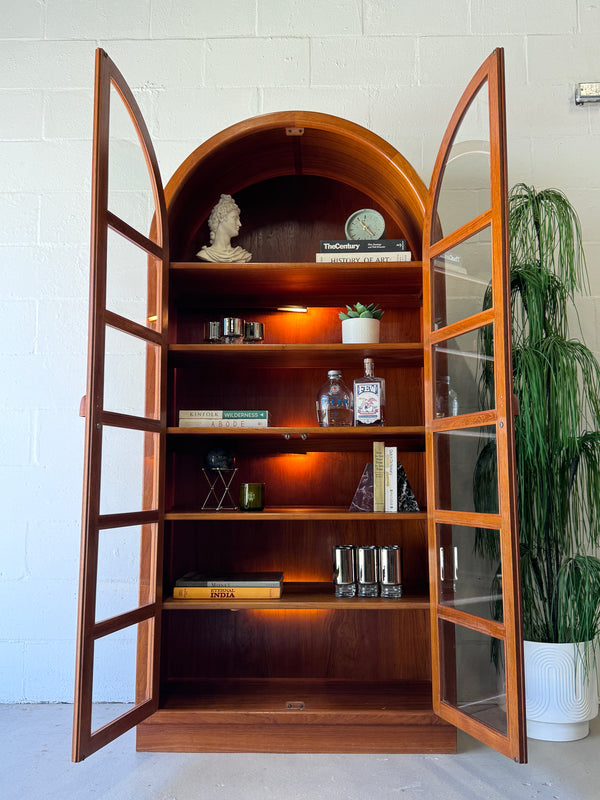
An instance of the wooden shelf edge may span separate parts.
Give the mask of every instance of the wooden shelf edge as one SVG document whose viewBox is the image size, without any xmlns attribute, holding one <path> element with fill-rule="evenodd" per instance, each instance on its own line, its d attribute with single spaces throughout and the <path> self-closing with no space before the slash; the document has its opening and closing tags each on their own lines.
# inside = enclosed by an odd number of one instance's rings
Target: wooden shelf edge
<svg viewBox="0 0 600 800">
<path fill-rule="evenodd" d="M 347 510 L 335 509 L 300 508 L 267 508 L 261 512 L 242 512 L 238 510 L 206 511 L 170 511 L 165 513 L 164 519 L 168 521 L 235 521 L 240 522 L 251 521 L 354 521 L 358 522 L 369 521 L 403 522 L 422 521 L 427 521 L 427 511 L 394 513 L 386 512 L 351 512 Z"/>
<path fill-rule="evenodd" d="M 280 610 L 284 609 L 361 610 L 379 611 L 384 610 L 406 611 L 423 610 L 430 611 L 430 599 L 425 596 L 408 596 L 397 599 L 385 598 L 364 598 L 360 597 L 348 598 L 335 598 L 332 584 L 285 583 L 281 598 L 271 599 L 240 599 L 236 600 L 196 599 L 177 599 L 170 597 L 163 599 L 163 610 L 249 609 L 271 609 Z"/>
<path fill-rule="evenodd" d="M 346 262 L 318 262 L 314 261 L 282 262 L 256 262 L 218 264 L 209 262 L 197 261 L 171 261 L 170 268 L 175 271 L 192 270 L 197 270 L 206 274 L 215 274 L 230 275 L 235 271 L 240 270 L 247 273 L 253 269 L 281 271 L 313 269 L 321 275 L 325 265 L 328 270 L 348 270 L 352 271 L 363 270 L 366 266 L 371 270 L 376 269 L 406 271 L 412 268 L 422 270 L 422 261 L 416 260 L 381 262 L 364 261 Z"/>
<path fill-rule="evenodd" d="M 340 342 L 330 343 L 263 343 L 254 345 L 242 344 L 221 344 L 187 343 L 171 344 L 168 348 L 169 365 L 182 367 L 188 365 L 192 366 L 199 360 L 206 362 L 227 360 L 233 362 L 242 360 L 244 368 L 284 367 L 288 369 L 318 368 L 330 365 L 333 357 L 342 367 L 355 365 L 358 358 L 374 357 L 381 368 L 422 368 L 424 361 L 424 351 L 422 342 L 344 344 Z"/>
<path fill-rule="evenodd" d="M 189 427 L 171 426 L 167 428 L 167 434 L 180 435 L 209 436 L 233 435 L 246 437 L 273 438 L 285 437 L 316 438 L 328 439 L 333 438 L 365 438 L 370 439 L 414 437 L 425 436 L 425 426 L 417 426 L 354 427 L 282 426 L 272 426 L 265 428 Z"/>
</svg>

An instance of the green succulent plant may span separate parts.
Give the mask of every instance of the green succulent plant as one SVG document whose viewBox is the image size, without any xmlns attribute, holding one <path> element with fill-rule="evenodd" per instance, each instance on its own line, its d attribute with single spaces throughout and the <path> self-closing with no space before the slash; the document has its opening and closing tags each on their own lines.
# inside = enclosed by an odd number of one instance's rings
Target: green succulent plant
<svg viewBox="0 0 600 800">
<path fill-rule="evenodd" d="M 366 306 L 361 303 L 357 302 L 353 307 L 346 305 L 347 311 L 343 311 L 338 314 L 341 321 L 356 318 L 374 318 L 380 320 L 385 312 L 378 306 L 374 302 Z"/>
</svg>

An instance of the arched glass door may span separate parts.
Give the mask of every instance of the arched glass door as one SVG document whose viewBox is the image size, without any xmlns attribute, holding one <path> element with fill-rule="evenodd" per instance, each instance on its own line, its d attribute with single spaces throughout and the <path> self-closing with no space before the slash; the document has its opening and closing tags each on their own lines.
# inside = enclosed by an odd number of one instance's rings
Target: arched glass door
<svg viewBox="0 0 600 800">
<path fill-rule="evenodd" d="M 507 232 L 507 205 L 503 51 L 497 49 L 478 70 L 457 106 L 439 152 L 430 189 L 423 243 L 426 443 L 428 471 L 428 524 L 432 610 L 431 622 L 434 694 L 434 710 L 443 718 L 519 762 L 527 758 L 524 719 L 518 535 L 516 525 L 509 286 Z"/>
<path fill-rule="evenodd" d="M 115 65 L 101 49 L 96 54 L 92 205 L 91 263 L 88 381 L 84 411 L 86 418 L 86 439 L 74 723 L 73 760 L 81 760 L 145 718 L 157 708 L 161 599 L 157 576 L 161 574 L 164 461 L 166 422 L 166 294 L 168 262 L 165 200 L 155 154 L 138 105 Z M 127 702 L 127 710 L 115 717 L 110 707 L 97 702 L 109 697 Z"/>
</svg>

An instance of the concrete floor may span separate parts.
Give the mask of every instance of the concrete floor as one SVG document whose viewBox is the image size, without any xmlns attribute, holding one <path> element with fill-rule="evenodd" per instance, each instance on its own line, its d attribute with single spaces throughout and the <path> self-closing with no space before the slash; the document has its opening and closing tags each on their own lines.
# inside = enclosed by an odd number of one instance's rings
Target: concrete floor
<svg viewBox="0 0 600 800">
<path fill-rule="evenodd" d="M 3 747 L 0 759 L 0 797 L 4 800 L 163 800 L 355 800 L 403 798 L 420 800 L 596 800 L 600 797 L 600 719 L 592 721 L 590 737 L 573 743 L 549 743 L 529 740 L 529 764 L 518 765 L 483 746 L 464 734 L 459 734 L 459 754 L 450 756 L 378 755 L 172 754 L 136 753 L 132 731 L 80 764 L 70 763 L 72 706 L 67 704 L 0 705 L 0 732 Z"/>
</svg>

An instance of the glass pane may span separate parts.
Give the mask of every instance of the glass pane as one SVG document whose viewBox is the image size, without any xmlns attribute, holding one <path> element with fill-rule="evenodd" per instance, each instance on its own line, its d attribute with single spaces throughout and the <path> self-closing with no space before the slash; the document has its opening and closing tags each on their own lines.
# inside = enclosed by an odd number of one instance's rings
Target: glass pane
<svg viewBox="0 0 600 800">
<path fill-rule="evenodd" d="M 492 252 L 491 241 L 491 230 L 489 226 L 447 251 L 432 259 L 432 313 L 433 329 L 436 330 L 479 313 L 491 305 Z"/>
<path fill-rule="evenodd" d="M 100 497 L 100 514 L 111 514 L 156 509 L 155 494 L 155 463 L 158 453 L 158 434 L 147 433 L 143 431 L 104 426 L 102 438 L 102 463 Z"/>
<path fill-rule="evenodd" d="M 456 336 L 432 347 L 433 353 L 435 384 L 435 416 L 439 418 L 487 410 L 494 408 L 494 365 L 493 352 L 493 327 L 491 324 L 478 330 Z"/>
<path fill-rule="evenodd" d="M 502 583 L 500 556 L 500 542 L 498 530 L 438 524 L 437 529 L 440 579 L 439 594 L 441 604 L 458 608 L 463 611 L 490 620 L 503 622 Z"/>
<path fill-rule="evenodd" d="M 506 697 L 504 645 L 502 641 L 481 633 L 441 620 L 439 626 L 441 670 L 441 699 L 465 713 L 505 735 L 507 731 Z"/>
<path fill-rule="evenodd" d="M 106 342 L 104 388 L 104 410 L 157 419 L 160 415 L 160 410 L 157 406 L 157 393 L 154 388 L 156 369 L 160 364 L 160 347 L 111 327 L 106 327 Z M 147 378 L 151 391 L 147 394 L 146 387 Z"/>
<path fill-rule="evenodd" d="M 147 620 L 95 640 L 94 646 L 92 700 L 92 720 L 91 727 L 92 733 L 121 716 L 131 709 L 136 700 L 136 664 L 138 636 L 148 637 L 154 624 L 154 620 Z M 143 698 L 137 701 L 142 702 Z"/>
<path fill-rule="evenodd" d="M 128 112 L 115 88 L 111 85 L 110 111 L 108 190 L 108 209 L 139 232 L 157 242 L 157 236 L 150 231 L 155 209 L 151 180 L 144 153 L 135 127 Z"/>
<path fill-rule="evenodd" d="M 441 509 L 470 512 L 491 513 L 498 513 L 498 491 L 496 463 L 496 426 L 486 426 L 435 433 L 434 438 L 437 472 L 437 507 Z"/>
<path fill-rule="evenodd" d="M 152 552 L 157 530 L 156 524 L 99 530 L 97 583 L 96 592 L 96 622 L 132 610 L 154 600 L 154 585 L 150 578 L 151 559 L 147 557 L 143 576 L 140 572 L 140 558 L 142 550 L 147 553 Z"/>
<path fill-rule="evenodd" d="M 454 137 L 452 146 L 448 153 L 441 178 L 436 208 L 438 225 L 432 226 L 431 242 L 435 243 L 491 207 L 490 149 L 488 85 L 486 81 L 474 97 L 458 127 Z"/>
<path fill-rule="evenodd" d="M 107 239 L 107 265 L 106 308 L 128 319 L 156 330 L 159 328 L 158 304 L 160 299 L 157 294 L 157 288 L 160 284 L 160 262 L 113 230 L 109 228 Z"/>
</svg>

